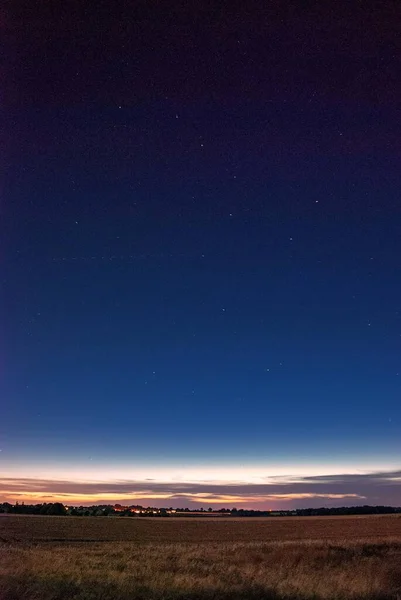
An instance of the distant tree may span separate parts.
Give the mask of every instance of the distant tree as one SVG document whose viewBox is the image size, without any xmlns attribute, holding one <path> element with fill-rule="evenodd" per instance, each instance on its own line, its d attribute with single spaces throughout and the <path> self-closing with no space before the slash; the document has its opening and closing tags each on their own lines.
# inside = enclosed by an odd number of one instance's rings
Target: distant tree
<svg viewBox="0 0 401 600">
<path fill-rule="evenodd" d="M 48 505 L 48 508 L 46 514 L 50 515 L 59 516 L 63 516 L 67 514 L 67 512 L 63 504 L 58 502 Z"/>
</svg>

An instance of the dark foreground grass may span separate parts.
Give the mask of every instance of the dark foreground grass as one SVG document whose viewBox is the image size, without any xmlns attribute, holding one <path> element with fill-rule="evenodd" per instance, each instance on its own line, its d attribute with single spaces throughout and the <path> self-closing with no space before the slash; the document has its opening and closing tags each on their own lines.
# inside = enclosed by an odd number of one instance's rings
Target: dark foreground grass
<svg viewBox="0 0 401 600">
<path fill-rule="evenodd" d="M 0 600 L 130 600 L 139 599 L 148 600 L 243 599 L 348 598 L 391 599 L 401 598 L 401 544 L 334 544 L 314 542 L 290 543 L 203 544 L 141 545 L 130 543 L 93 543 L 89 544 L 14 546 L 3 547 L 0 552 Z"/>
<path fill-rule="evenodd" d="M 383 542 L 367 541 L 361 519 L 361 536 L 334 540 L 311 539 L 279 541 L 204 541 L 166 542 L 161 538 L 159 542 L 123 541 L 51 541 L 51 535 L 44 541 L 37 541 L 28 536 L 24 539 L 6 539 L 3 521 L 0 548 L 0 600 L 259 600 L 332 599 L 401 600 L 401 540 L 396 536 Z M 150 519 L 146 526 L 150 528 L 159 522 Z M 52 522 L 68 522 L 68 518 L 60 518 Z M 26 526 L 34 522 L 28 516 Z M 109 526 L 120 521 L 112 519 Z M 81 525 L 85 529 L 85 518 Z"/>
</svg>

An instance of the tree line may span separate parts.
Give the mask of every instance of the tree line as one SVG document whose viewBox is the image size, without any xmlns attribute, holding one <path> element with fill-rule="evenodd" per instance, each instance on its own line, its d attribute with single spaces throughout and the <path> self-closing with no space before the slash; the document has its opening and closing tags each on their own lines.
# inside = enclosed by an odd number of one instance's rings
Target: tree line
<svg viewBox="0 0 401 600">
<path fill-rule="evenodd" d="M 401 514 L 401 507 L 383 506 L 376 506 L 328 507 L 267 511 L 240 509 L 235 508 L 229 509 L 224 508 L 216 510 L 202 508 L 198 509 L 180 508 L 165 508 L 143 507 L 139 505 L 124 507 L 117 505 L 67 506 L 59 502 L 36 504 L 12 503 L 5 502 L 0 505 L 0 513 L 15 514 L 66 516 L 105 516 L 138 517 L 145 516 L 168 517 L 183 513 L 187 515 L 208 514 L 222 514 L 235 517 L 257 517 L 304 516 L 357 515 L 384 514 Z"/>
</svg>

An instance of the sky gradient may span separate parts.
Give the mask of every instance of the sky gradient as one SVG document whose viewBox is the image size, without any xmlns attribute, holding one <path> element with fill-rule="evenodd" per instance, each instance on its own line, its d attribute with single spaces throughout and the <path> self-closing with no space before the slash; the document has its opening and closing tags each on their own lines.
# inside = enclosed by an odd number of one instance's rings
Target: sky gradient
<svg viewBox="0 0 401 600">
<path fill-rule="evenodd" d="M 98 9 L 59 7 L 57 18 L 50 8 L 3 15 L 7 60 L 3 118 L 5 177 L 3 199 L 0 466 L 0 500 L 55 498 L 90 504 L 102 500 L 177 506 L 235 506 L 267 508 L 357 504 L 401 504 L 401 320 L 400 83 L 399 12 L 390 2 L 379 12 L 369 7 L 291 9 L 278 3 L 238 10 L 205 4 L 200 7 L 187 3 L 162 8 L 136 2 L 135 7 Z"/>
</svg>

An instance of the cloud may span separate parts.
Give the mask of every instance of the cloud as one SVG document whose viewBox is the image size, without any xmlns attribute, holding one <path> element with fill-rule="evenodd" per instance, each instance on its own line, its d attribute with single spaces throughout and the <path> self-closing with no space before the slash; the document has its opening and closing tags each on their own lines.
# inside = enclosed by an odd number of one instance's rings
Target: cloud
<svg viewBox="0 0 401 600">
<path fill-rule="evenodd" d="M 230 507 L 237 504 L 252 508 L 269 508 L 314 506 L 344 504 L 384 504 L 401 505 L 401 470 L 387 472 L 377 472 L 358 474 L 323 475 L 307 477 L 283 477 L 269 478 L 269 483 L 215 482 L 162 482 L 148 479 L 141 481 L 120 480 L 112 482 L 94 481 L 89 482 L 51 479 L 2 477 L 0 481 L 0 499 L 7 501 L 23 500 L 27 502 L 53 501 L 59 499 L 65 502 L 86 504 L 119 502 L 152 504 L 156 506 L 170 505 L 175 506 L 195 506 L 210 504 Z"/>
</svg>

